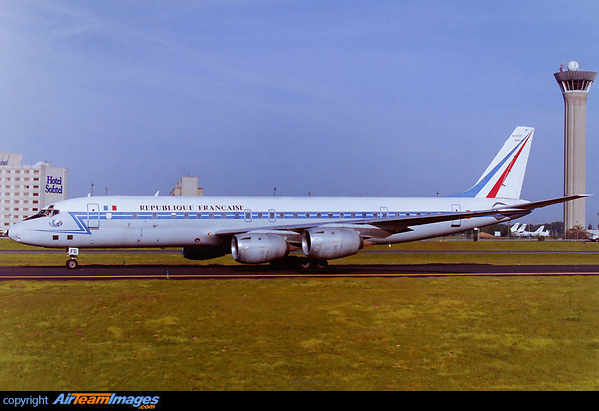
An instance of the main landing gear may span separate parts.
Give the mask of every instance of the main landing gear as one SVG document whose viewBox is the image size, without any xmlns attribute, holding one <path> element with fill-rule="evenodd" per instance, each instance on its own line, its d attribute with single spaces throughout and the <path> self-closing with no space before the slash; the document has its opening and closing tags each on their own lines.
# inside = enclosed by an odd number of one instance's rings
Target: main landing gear
<svg viewBox="0 0 599 411">
<path fill-rule="evenodd" d="M 68 259 L 66 263 L 66 267 L 69 269 L 76 269 L 78 266 L 78 262 L 76 259 L 79 253 L 79 249 L 77 248 L 69 248 L 67 252 L 70 258 Z"/>
<path fill-rule="evenodd" d="M 328 266 L 328 261 L 326 260 L 310 259 L 303 259 L 300 263 L 299 268 L 304 271 L 312 270 L 321 271 L 325 271 Z"/>
<path fill-rule="evenodd" d="M 328 264 L 328 260 L 322 260 L 310 259 L 306 257 L 288 256 L 283 258 L 276 260 L 270 262 L 271 267 L 278 269 L 299 269 L 302 271 L 307 271 L 312 270 L 319 271 L 323 271 L 327 268 Z"/>
</svg>

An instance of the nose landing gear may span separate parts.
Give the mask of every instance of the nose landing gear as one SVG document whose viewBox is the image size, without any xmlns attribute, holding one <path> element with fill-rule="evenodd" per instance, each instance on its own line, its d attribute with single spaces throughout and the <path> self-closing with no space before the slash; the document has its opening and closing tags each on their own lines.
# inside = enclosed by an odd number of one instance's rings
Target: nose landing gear
<svg viewBox="0 0 599 411">
<path fill-rule="evenodd" d="M 68 259 L 66 263 L 66 267 L 69 269 L 76 269 L 78 266 L 78 262 L 76 259 L 77 255 L 78 257 L 79 252 L 78 248 L 69 248 L 67 252 L 70 258 Z"/>
</svg>

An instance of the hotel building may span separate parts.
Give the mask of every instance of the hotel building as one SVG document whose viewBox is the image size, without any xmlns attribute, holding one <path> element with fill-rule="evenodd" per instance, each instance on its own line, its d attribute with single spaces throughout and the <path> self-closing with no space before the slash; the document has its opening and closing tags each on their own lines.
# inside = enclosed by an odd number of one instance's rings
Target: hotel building
<svg viewBox="0 0 599 411">
<path fill-rule="evenodd" d="M 39 162 L 34 165 L 22 165 L 22 154 L 0 152 L 0 231 L 4 232 L 13 224 L 35 214 L 48 204 L 67 198 L 67 184 L 68 168 L 52 167 L 50 162 Z"/>
</svg>

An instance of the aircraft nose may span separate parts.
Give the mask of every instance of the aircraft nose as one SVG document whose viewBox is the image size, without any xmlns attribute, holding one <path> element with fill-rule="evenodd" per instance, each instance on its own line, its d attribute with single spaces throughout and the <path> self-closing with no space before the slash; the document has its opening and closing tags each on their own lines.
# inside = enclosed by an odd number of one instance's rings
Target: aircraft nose
<svg viewBox="0 0 599 411">
<path fill-rule="evenodd" d="M 8 229 L 7 235 L 11 240 L 19 242 L 21 241 L 21 236 L 22 230 L 19 229 L 18 224 L 15 224 Z"/>
</svg>

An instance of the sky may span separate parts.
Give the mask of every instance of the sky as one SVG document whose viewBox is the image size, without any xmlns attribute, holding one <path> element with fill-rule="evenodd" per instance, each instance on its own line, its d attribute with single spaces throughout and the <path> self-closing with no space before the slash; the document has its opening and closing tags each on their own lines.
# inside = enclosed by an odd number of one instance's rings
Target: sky
<svg viewBox="0 0 599 411">
<path fill-rule="evenodd" d="M 44 161 L 69 169 L 68 198 L 86 196 L 94 183 L 94 195 L 168 195 L 181 176 L 198 176 L 205 195 L 268 195 L 286 196 L 430 196 L 455 194 L 471 188 L 517 125 L 536 127 L 522 194 L 523 199 L 535 201 L 563 195 L 563 149 L 564 101 L 553 74 L 572 59 L 578 61 L 581 70 L 599 71 L 599 1 L 487 1 L 219 0 L 187 1 L 123 0 L 0 0 L 0 151 L 22 153 L 24 165 Z M 595 195 L 587 200 L 587 224 L 599 224 L 599 139 L 599 91 L 591 88 L 587 106 L 587 192 Z M 535 224 L 563 220 L 561 205 L 538 210 L 521 221 Z"/>
</svg>

